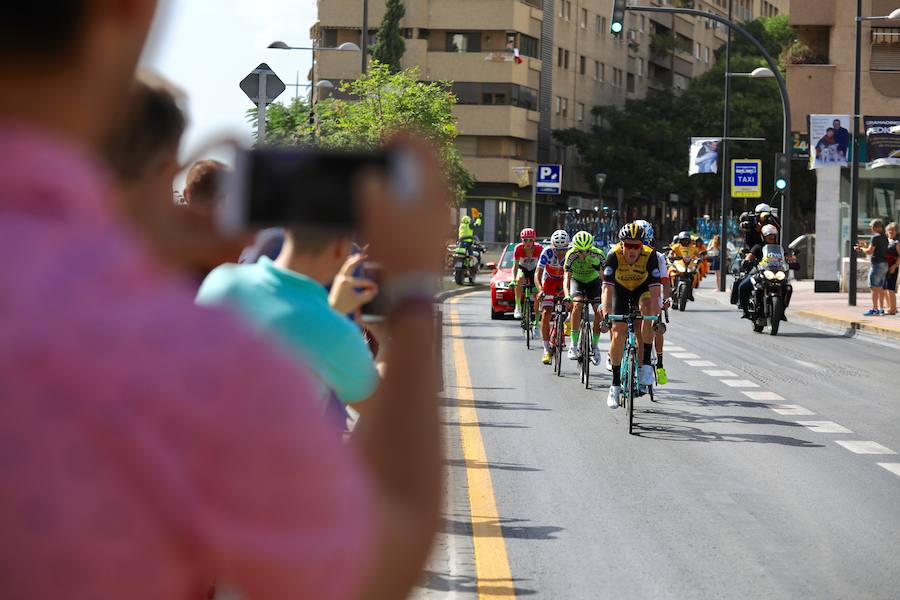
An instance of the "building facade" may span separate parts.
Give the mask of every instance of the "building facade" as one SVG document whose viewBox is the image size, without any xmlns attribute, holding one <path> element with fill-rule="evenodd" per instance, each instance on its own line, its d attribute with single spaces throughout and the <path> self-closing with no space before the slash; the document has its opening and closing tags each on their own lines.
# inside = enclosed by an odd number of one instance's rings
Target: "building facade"
<svg viewBox="0 0 900 600">
<path fill-rule="evenodd" d="M 852 115 L 854 99 L 856 3 L 845 0 L 791 0 L 790 23 L 797 29 L 802 45 L 808 50 L 803 64 L 788 64 L 787 83 L 792 105 L 792 120 L 796 131 L 807 133 L 808 114 Z M 850 168 L 817 168 L 815 283 L 817 292 L 835 292 L 846 285 L 850 244 Z M 900 117 L 900 21 L 863 22 L 861 65 L 861 111 L 863 116 Z M 865 168 L 867 156 L 861 151 L 859 213 L 859 237 L 869 236 L 869 220 L 875 218 L 900 221 L 900 202 L 897 197 L 900 186 L 900 167 Z M 900 5 L 896 0 L 864 0 L 864 16 L 886 16 Z M 810 147 L 816 146 L 816 140 L 810 140 Z"/>
<path fill-rule="evenodd" d="M 609 32 L 613 0 L 405 0 L 406 15 L 402 23 L 407 44 L 402 66 L 419 66 L 424 80 L 450 80 L 459 102 L 455 109 L 460 131 L 458 143 L 465 164 L 479 182 L 469 195 L 467 208 L 476 208 L 484 214 L 483 238 L 489 242 L 510 240 L 529 221 L 530 187 L 520 187 L 516 167 L 535 168 L 540 161 L 563 164 L 563 196 L 539 196 L 537 220 L 538 231 L 545 234 L 556 227 L 558 210 L 572 207 L 589 208 L 600 204 L 596 185 L 581 174 L 577 153 L 553 140 L 552 130 L 575 127 L 589 131 L 593 124 L 592 107 L 600 105 L 624 106 L 625 100 L 643 98 L 650 89 L 684 89 L 692 78 L 702 74 L 715 63 L 714 52 L 727 40 L 727 31 L 710 20 L 678 15 L 627 14 L 625 31 L 617 37 Z M 359 42 L 362 28 L 362 0 L 319 0 L 319 18 L 311 35 L 320 47 L 334 47 L 344 42 Z M 355 79 L 361 71 L 358 54 L 319 53 L 314 67 L 316 81 Z M 784 12 L 788 0 L 733 0 L 735 17 L 742 21 Z M 683 5 L 726 15 L 728 0 L 649 0 L 655 6 Z M 371 39 L 384 14 L 384 0 L 369 0 L 369 35 Z"/>
</svg>

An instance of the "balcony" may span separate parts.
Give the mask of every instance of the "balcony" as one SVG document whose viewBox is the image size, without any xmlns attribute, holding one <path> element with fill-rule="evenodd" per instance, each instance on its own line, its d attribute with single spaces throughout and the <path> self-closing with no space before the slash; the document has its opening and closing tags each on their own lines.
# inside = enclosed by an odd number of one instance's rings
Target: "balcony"
<svg viewBox="0 0 900 600">
<path fill-rule="evenodd" d="M 333 81 L 336 85 L 338 80 L 353 80 L 359 77 L 361 64 L 361 56 L 359 52 L 316 52 L 316 80 L 327 79 Z"/>
<path fill-rule="evenodd" d="M 539 113 L 522 108 L 509 106 L 471 105 L 456 105 L 454 109 L 454 114 L 458 120 L 458 128 L 461 135 L 472 136 L 500 136 L 537 141 Z"/>
<path fill-rule="evenodd" d="M 541 61 L 524 56 L 524 62 L 520 64 L 505 60 L 506 52 L 497 54 L 498 59 L 494 59 L 495 54 L 480 52 L 465 53 L 433 51 L 428 53 L 426 69 L 423 75 L 427 78 L 433 80 L 480 82 L 514 83 L 535 89 L 540 89 L 540 77 Z"/>
<path fill-rule="evenodd" d="M 831 26 L 835 24 L 835 8 L 837 0 L 817 0 L 813 1 L 805 0 L 794 0 L 790 1 L 789 20 L 790 25 L 795 27 L 812 26 Z"/>
<path fill-rule="evenodd" d="M 796 129 L 801 130 L 805 128 L 806 119 L 808 114 L 829 114 L 834 112 L 834 103 L 833 99 L 836 70 L 836 65 L 804 64 L 788 64 L 787 69 L 787 82 L 789 95 L 791 102 L 792 121 L 796 124 Z"/>
<path fill-rule="evenodd" d="M 443 0 L 428 2 L 428 23 L 431 28 L 470 30 L 487 30 L 518 31 L 539 38 L 543 14 L 541 10 L 521 1 L 501 0 Z"/>
<path fill-rule="evenodd" d="M 504 183 L 511 184 L 518 183 L 512 168 L 516 167 L 527 166 L 535 167 L 535 163 L 527 162 L 519 159 L 469 156 L 465 156 L 461 158 L 464 165 L 479 183 Z"/>
</svg>

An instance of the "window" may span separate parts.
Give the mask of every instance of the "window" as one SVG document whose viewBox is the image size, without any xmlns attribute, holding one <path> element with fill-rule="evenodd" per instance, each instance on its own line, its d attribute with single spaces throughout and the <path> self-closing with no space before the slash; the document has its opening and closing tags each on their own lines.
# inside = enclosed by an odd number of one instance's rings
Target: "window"
<svg viewBox="0 0 900 600">
<path fill-rule="evenodd" d="M 564 18 L 565 12 L 565 1 L 567 0 L 559 0 L 559 18 Z"/>
<path fill-rule="evenodd" d="M 566 98 L 562 98 L 561 111 L 561 115 L 563 118 L 567 118 L 568 114 L 568 101 Z"/>
<path fill-rule="evenodd" d="M 458 105 L 501 105 L 514 106 L 531 110 L 538 110 L 538 94 L 537 90 L 514 84 L 504 83 L 490 83 L 454 82 L 451 91 L 456 96 Z"/>
<path fill-rule="evenodd" d="M 585 105 L 582 103 L 578 103 L 576 106 L 576 120 L 580 122 L 583 122 L 584 118 L 584 113 Z"/>
<path fill-rule="evenodd" d="M 418 39 L 427 40 L 430 38 L 430 30 L 425 28 L 420 28 L 418 31 Z"/>
<path fill-rule="evenodd" d="M 559 67 L 563 67 L 564 56 L 564 52 L 563 48 L 558 48 L 557 66 Z"/>
<path fill-rule="evenodd" d="M 510 84 L 494 83 L 482 83 L 482 105 L 506 105 L 510 102 L 511 88 Z"/>
<path fill-rule="evenodd" d="M 602 72 L 602 64 L 598 61 L 594 61 L 594 79 L 598 81 L 603 81 Z"/>
<path fill-rule="evenodd" d="M 602 35 L 604 32 L 603 17 L 597 15 L 595 19 L 595 32 Z"/>
<path fill-rule="evenodd" d="M 644 59 L 642 58 L 638 58 L 637 63 L 637 74 L 640 78 L 644 76 Z"/>
<path fill-rule="evenodd" d="M 708 47 L 704 47 L 704 62 L 709 64 L 710 60 L 710 48 Z"/>
<path fill-rule="evenodd" d="M 337 29 L 322 29 L 322 43 L 323 47 L 329 48 L 333 48 L 337 46 Z"/>
<path fill-rule="evenodd" d="M 446 35 L 446 50 L 449 52 L 481 52 L 481 32 L 448 32 Z"/>
<path fill-rule="evenodd" d="M 581 75 L 585 75 L 586 73 L 586 65 L 587 61 L 586 57 L 582 55 L 579 60 L 579 74 Z"/>
<path fill-rule="evenodd" d="M 413 28 L 404 28 L 402 31 L 402 35 L 404 39 L 413 39 L 414 35 L 414 31 Z"/>
<path fill-rule="evenodd" d="M 521 55 L 534 58 L 539 58 L 539 42 L 537 39 L 527 35 L 519 34 L 519 49 Z"/>
<path fill-rule="evenodd" d="M 556 97 L 556 109 L 555 113 L 556 115 L 560 115 L 561 114 L 562 98 L 560 97 Z"/>
<path fill-rule="evenodd" d="M 567 69 L 569 68 L 570 51 L 566 50 L 564 52 L 564 68 Z"/>
<path fill-rule="evenodd" d="M 570 0 L 566 0 L 565 2 L 566 8 L 566 13 L 565 18 L 567 21 L 571 21 L 571 12 L 572 4 Z"/>
<path fill-rule="evenodd" d="M 627 93 L 634 93 L 636 89 L 635 76 L 631 73 L 627 73 Z"/>
<path fill-rule="evenodd" d="M 701 49 L 702 51 L 702 46 L 699 42 L 695 42 L 694 55 L 697 60 L 699 60 L 702 58 Z"/>
<path fill-rule="evenodd" d="M 640 18 L 640 26 L 639 30 L 642 34 L 643 33 L 645 32 L 646 24 L 646 19 L 645 15 L 641 15 Z"/>
<path fill-rule="evenodd" d="M 581 16 L 580 27 L 582 28 L 586 28 L 587 26 L 588 17 L 588 13 L 587 9 L 582 8 L 581 11 Z"/>
</svg>

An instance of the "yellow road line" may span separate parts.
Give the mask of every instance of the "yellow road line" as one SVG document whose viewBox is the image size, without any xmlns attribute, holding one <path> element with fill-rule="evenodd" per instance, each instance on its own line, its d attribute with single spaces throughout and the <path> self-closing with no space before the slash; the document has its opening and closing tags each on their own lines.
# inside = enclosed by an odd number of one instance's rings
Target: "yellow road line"
<svg viewBox="0 0 900 600">
<path fill-rule="evenodd" d="M 455 365 L 459 420 L 467 425 L 459 428 L 466 468 L 478 591 L 478 598 L 515 598 L 515 591 L 489 469 L 485 467 L 488 463 L 480 430 L 469 371 L 460 327 L 458 310 L 454 307 L 450 315 L 450 333 L 452 337 L 452 352 Z"/>
</svg>

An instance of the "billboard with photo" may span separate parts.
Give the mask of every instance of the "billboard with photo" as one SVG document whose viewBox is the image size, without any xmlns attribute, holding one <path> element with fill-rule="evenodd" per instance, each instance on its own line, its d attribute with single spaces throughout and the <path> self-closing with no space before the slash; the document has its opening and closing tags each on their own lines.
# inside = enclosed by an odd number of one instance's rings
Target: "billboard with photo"
<svg viewBox="0 0 900 600">
<path fill-rule="evenodd" d="M 809 115 L 809 162 L 810 169 L 848 166 L 848 161 L 851 136 L 848 127 L 851 122 L 849 115 Z"/>
<path fill-rule="evenodd" d="M 721 138 L 700 138 L 694 137 L 691 141 L 689 164 L 689 175 L 708 173 L 717 173 L 717 163 Z"/>
<path fill-rule="evenodd" d="M 869 162 L 866 169 L 873 169 L 886 166 L 900 166 L 900 135 L 891 133 L 891 127 L 900 126 L 900 117 L 867 116 L 863 118 L 866 137 Z"/>
</svg>

